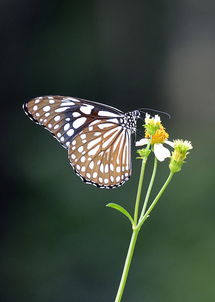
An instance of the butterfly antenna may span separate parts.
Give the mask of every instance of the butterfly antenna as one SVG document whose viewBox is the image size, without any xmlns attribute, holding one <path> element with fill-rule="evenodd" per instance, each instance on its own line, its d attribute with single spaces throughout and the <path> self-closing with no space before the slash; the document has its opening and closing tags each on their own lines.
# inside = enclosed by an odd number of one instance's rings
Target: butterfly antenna
<svg viewBox="0 0 215 302">
<path fill-rule="evenodd" d="M 146 108 L 142 108 L 138 110 L 141 112 L 146 113 L 146 111 L 150 111 L 160 113 L 165 115 L 168 116 L 169 120 L 171 117 L 171 115 L 169 113 L 162 111 L 154 109 Z"/>
</svg>

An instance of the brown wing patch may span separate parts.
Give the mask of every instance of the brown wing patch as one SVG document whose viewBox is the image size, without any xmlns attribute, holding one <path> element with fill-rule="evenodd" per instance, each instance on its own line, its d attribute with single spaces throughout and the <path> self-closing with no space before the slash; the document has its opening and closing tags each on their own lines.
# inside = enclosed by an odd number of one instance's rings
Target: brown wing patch
<svg viewBox="0 0 215 302">
<path fill-rule="evenodd" d="M 71 164 L 79 176 L 82 177 L 85 182 L 94 184 L 100 187 L 106 188 L 110 188 L 122 185 L 126 181 L 128 180 L 131 174 L 130 145 L 130 135 L 129 130 L 126 130 L 119 125 L 111 123 L 107 120 L 97 120 L 92 123 L 77 135 L 71 143 L 68 153 L 69 159 Z"/>
</svg>

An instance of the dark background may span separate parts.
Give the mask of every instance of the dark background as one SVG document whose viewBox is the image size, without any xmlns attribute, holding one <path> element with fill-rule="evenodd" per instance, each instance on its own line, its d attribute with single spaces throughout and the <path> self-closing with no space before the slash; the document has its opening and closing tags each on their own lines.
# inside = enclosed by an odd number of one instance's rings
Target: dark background
<svg viewBox="0 0 215 302">
<path fill-rule="evenodd" d="M 20 105 L 28 98 L 50 94 L 56 94 L 76 96 L 106 103 L 125 111 L 146 107 L 167 111 L 173 116 L 170 121 L 163 117 L 171 139 L 180 137 L 192 140 L 194 148 L 182 172 L 177 174 L 140 234 L 126 288 L 123 301 L 148 302 L 214 301 L 215 251 L 214 155 L 215 71 L 215 4 L 213 0 L 197 1 L 192 0 L 172 1 L 137 1 L 109 0 L 85 1 L 53 0 L 2 0 L 0 4 L 1 66 L 1 190 L 0 229 L 1 233 L 0 250 L 0 300 L 6 302 L 21 302 L 114 301 L 130 236 L 130 227 L 126 219 L 116 212 L 104 206 L 109 202 L 118 202 L 133 212 L 140 164 L 133 149 L 133 174 L 131 180 L 119 189 L 107 191 L 83 184 L 69 166 L 66 151 L 43 129 L 35 125 L 24 115 Z M 167 164 L 160 164 L 154 194 L 162 184 L 168 174 Z M 151 165 L 149 164 L 147 174 L 149 179 Z"/>
</svg>

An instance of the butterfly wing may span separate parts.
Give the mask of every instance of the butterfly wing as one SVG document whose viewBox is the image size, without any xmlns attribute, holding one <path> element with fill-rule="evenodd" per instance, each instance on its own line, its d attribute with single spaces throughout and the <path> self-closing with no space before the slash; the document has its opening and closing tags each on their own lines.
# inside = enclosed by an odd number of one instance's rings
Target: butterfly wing
<svg viewBox="0 0 215 302">
<path fill-rule="evenodd" d="M 131 131 L 123 127 L 124 119 L 123 121 L 124 113 L 118 109 L 102 104 L 78 98 L 61 96 L 45 96 L 32 99 L 23 105 L 24 111 L 32 120 L 46 128 L 68 151 L 70 162 L 75 171 L 85 182 L 93 184 L 103 188 L 111 188 L 122 185 L 131 175 L 130 143 Z"/>
<path fill-rule="evenodd" d="M 115 117 L 123 116 L 123 112 L 115 108 L 109 106 L 94 102 L 78 98 L 69 97 L 61 96 L 45 96 L 32 99 L 24 104 L 23 108 L 25 112 L 29 117 L 33 121 L 42 126 L 52 133 L 55 138 L 68 150 L 70 143 L 75 136 L 90 123 L 96 119 L 96 118 Z"/>
<path fill-rule="evenodd" d="M 87 183 L 93 184 L 102 188 L 113 188 L 121 185 L 130 178 L 131 172 L 130 145 L 131 147 L 130 139 L 131 135 L 130 130 L 125 129 L 113 119 L 111 120 L 96 120 L 78 134 L 71 143 L 68 153 L 70 162 L 78 175 Z"/>
</svg>

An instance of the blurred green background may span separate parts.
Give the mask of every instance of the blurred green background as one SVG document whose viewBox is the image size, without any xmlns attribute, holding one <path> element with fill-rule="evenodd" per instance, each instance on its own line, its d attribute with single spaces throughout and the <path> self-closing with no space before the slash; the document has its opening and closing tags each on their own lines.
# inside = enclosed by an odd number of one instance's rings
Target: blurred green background
<svg viewBox="0 0 215 302">
<path fill-rule="evenodd" d="M 79 1 L 59 0 L 2 0 L 0 4 L 1 64 L 1 125 L 2 131 L 1 164 L 2 168 L 0 221 L 1 225 L 0 262 L 0 300 L 4 302 L 25 302 L 114 301 L 131 233 L 128 221 L 115 211 L 104 207 L 109 202 L 117 202 L 133 211 L 140 164 L 135 158 L 135 151 L 133 147 L 133 174 L 131 180 L 119 189 L 103 190 L 83 184 L 69 166 L 66 151 L 43 129 L 32 123 L 20 108 L 24 100 L 41 95 L 56 94 L 76 96 L 109 104 L 126 112 L 142 107 L 148 107 L 169 112 L 172 116 L 171 120 L 163 119 L 172 139 L 177 137 L 192 140 L 194 148 L 182 172 L 177 174 L 140 234 L 125 291 L 123 301 L 148 302 L 215 301 L 215 232 L 214 173 L 215 59 L 215 3 L 211 0 L 154 1 L 108 0 Z M 167 164 L 160 164 L 154 195 L 163 183 L 168 173 Z M 151 163 L 147 171 L 147 180 L 150 175 Z"/>
</svg>

